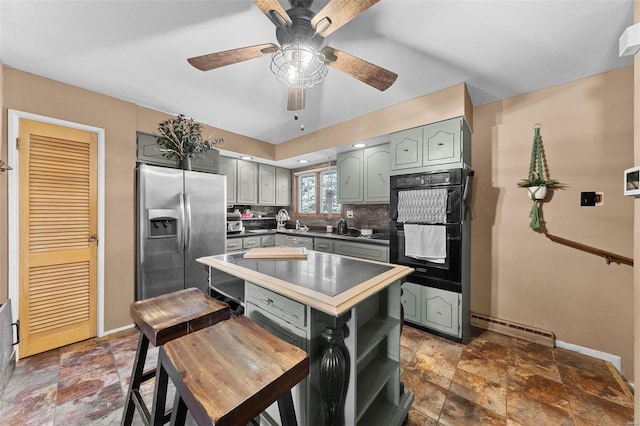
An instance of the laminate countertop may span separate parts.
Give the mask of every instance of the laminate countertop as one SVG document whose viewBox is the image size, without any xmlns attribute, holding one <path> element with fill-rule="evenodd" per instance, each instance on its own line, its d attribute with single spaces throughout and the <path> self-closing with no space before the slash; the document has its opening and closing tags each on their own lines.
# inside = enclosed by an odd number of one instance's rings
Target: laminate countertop
<svg viewBox="0 0 640 426">
<path fill-rule="evenodd" d="M 333 316 L 339 316 L 348 311 L 360 302 L 413 272 L 412 268 L 404 266 L 342 256 L 338 255 L 307 250 L 307 259 L 244 259 L 244 252 L 240 252 L 199 258 L 197 261 L 208 266 L 270 290 Z"/>
</svg>

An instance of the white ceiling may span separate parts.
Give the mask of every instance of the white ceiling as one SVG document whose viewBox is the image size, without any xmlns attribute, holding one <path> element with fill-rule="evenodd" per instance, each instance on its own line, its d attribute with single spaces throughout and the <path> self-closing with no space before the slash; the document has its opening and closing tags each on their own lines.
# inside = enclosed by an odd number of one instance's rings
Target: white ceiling
<svg viewBox="0 0 640 426">
<path fill-rule="evenodd" d="M 618 40 L 625 28 L 633 24 L 633 0 L 573 0 L 529 1 L 383 0 L 329 36 L 324 43 L 395 72 L 400 76 L 392 87 L 382 93 L 332 68 L 322 85 L 309 89 L 306 108 L 297 122 L 286 108 L 286 88 L 270 73 L 268 56 L 206 72 L 190 67 L 185 58 L 262 43 L 276 42 L 274 26 L 250 0 L 180 1 L 93 1 L 0 1 L 0 59 L 5 65 L 163 111 L 184 114 L 211 125 L 275 144 L 300 136 L 300 122 L 310 132 L 462 82 L 467 84 L 474 106 L 633 64 L 631 57 L 618 58 Z M 315 1 L 311 9 L 318 12 L 328 1 Z M 288 0 L 280 1 L 288 9 Z"/>
</svg>

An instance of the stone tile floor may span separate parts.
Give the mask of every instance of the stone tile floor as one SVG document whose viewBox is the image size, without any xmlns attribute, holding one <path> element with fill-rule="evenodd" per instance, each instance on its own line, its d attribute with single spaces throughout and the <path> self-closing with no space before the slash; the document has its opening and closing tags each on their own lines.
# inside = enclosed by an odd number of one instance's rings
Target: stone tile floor
<svg viewBox="0 0 640 426">
<path fill-rule="evenodd" d="M 406 388 L 414 391 L 415 399 L 407 425 L 633 425 L 633 396 L 611 365 L 603 361 L 558 348 L 553 349 L 487 331 L 475 330 L 474 337 L 468 345 L 458 344 L 405 325 L 402 336 L 401 375 Z M 0 425 L 117 425 L 120 421 L 139 333 L 132 329 L 100 338 L 92 339 L 21 360 L 0 399 Z M 149 401 L 153 388 L 153 383 L 144 384 L 144 393 Z M 147 358 L 149 366 L 155 362 L 157 350 L 151 349 Z M 143 424 L 136 414 L 136 424 Z"/>
</svg>

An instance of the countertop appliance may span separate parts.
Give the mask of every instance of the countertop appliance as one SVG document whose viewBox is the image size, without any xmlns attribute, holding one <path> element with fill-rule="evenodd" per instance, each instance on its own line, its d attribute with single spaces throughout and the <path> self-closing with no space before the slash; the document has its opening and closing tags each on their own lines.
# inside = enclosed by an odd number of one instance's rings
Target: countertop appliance
<svg viewBox="0 0 640 426">
<path fill-rule="evenodd" d="M 139 164 L 136 170 L 136 208 L 137 212 L 136 229 L 136 276 L 135 299 L 140 300 L 190 287 L 197 287 L 207 294 L 208 288 L 208 269 L 194 260 L 200 257 L 224 253 L 226 244 L 225 216 L 226 208 L 226 177 L 221 175 Z"/>
<path fill-rule="evenodd" d="M 234 233 L 238 233 L 242 231 L 242 218 L 240 213 L 227 213 L 226 218 L 226 230 L 227 234 Z"/>
<path fill-rule="evenodd" d="M 344 235 L 348 233 L 348 227 L 345 220 L 344 219 L 340 219 L 337 224 L 337 234 L 342 235 Z"/>
</svg>

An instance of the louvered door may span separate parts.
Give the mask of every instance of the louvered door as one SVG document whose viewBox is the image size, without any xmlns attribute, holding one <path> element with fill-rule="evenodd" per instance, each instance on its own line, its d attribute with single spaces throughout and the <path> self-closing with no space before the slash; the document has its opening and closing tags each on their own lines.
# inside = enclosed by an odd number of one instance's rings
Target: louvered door
<svg viewBox="0 0 640 426">
<path fill-rule="evenodd" d="M 20 204 L 20 262 L 19 315 L 21 332 L 20 357 L 27 356 L 96 336 L 97 288 L 97 134 L 39 122 L 21 119 L 19 136 Z"/>
</svg>

